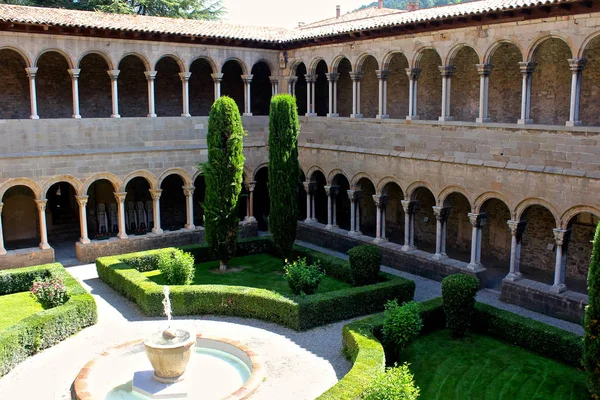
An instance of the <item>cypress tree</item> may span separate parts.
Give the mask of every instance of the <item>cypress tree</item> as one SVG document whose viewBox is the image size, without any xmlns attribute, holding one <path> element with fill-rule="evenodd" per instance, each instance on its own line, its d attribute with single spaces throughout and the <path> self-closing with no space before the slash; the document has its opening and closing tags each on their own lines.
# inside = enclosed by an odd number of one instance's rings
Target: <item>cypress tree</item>
<svg viewBox="0 0 600 400">
<path fill-rule="evenodd" d="M 204 206 L 204 219 L 205 237 L 214 256 L 220 260 L 220 270 L 226 270 L 230 259 L 235 255 L 239 221 L 237 208 L 243 177 L 244 158 L 243 153 L 243 138 L 244 134 L 239 110 L 234 100 L 229 97 L 223 96 L 213 103 L 209 116 L 207 140 L 208 152 L 208 161 L 201 165 L 205 178 L 206 192 Z"/>
<path fill-rule="evenodd" d="M 273 96 L 270 106 L 268 183 L 270 196 L 270 204 L 269 227 L 272 234 L 273 240 L 281 255 L 285 259 L 290 257 L 296 234 L 298 212 L 297 207 L 298 185 L 300 178 L 300 168 L 298 160 L 298 137 L 300 129 L 295 98 L 288 94 Z"/>
<path fill-rule="evenodd" d="M 585 311 L 585 315 L 584 326 L 585 330 L 584 341 L 584 352 L 583 363 L 588 375 L 588 382 L 590 393 L 593 399 L 600 399 L 600 223 L 596 229 L 593 245 L 593 250 L 588 275 L 588 291 L 589 303 Z"/>
</svg>

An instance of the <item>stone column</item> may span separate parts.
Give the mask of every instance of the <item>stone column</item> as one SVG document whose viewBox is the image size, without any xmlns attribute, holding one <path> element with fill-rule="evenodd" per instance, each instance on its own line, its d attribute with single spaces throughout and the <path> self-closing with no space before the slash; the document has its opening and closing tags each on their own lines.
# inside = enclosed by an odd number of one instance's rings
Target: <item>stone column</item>
<svg viewBox="0 0 600 400">
<path fill-rule="evenodd" d="M 445 207 L 433 206 L 433 210 L 436 220 L 436 252 L 431 258 L 435 260 L 439 260 L 447 258 L 446 249 L 447 220 L 449 216 L 450 212 L 450 207 Z"/>
<path fill-rule="evenodd" d="M 154 226 L 152 232 L 156 234 L 162 234 L 163 230 L 161 229 L 160 208 L 160 198 L 162 193 L 162 189 L 149 189 L 153 202 L 153 208 Z"/>
<path fill-rule="evenodd" d="M 373 199 L 376 207 L 376 237 L 374 240 L 375 243 L 380 243 L 386 241 L 385 236 L 385 210 L 387 203 L 387 195 L 373 195 Z"/>
<path fill-rule="evenodd" d="M 248 194 L 247 209 L 247 214 L 245 218 L 246 222 L 255 222 L 256 220 L 254 216 L 253 215 L 253 195 L 256 183 L 255 181 L 251 181 L 246 184 L 246 187 L 248 191 L 249 195 Z"/>
<path fill-rule="evenodd" d="M 86 207 L 88 199 L 88 195 L 84 195 L 80 196 L 76 196 L 76 200 L 79 206 L 80 229 L 81 233 L 80 241 L 82 244 L 86 244 L 90 243 L 90 239 L 88 237 L 87 218 Z"/>
<path fill-rule="evenodd" d="M 332 221 L 333 208 L 332 203 L 331 190 L 331 186 L 324 186 L 327 198 L 327 222 L 326 229 L 332 229 L 333 226 Z"/>
<path fill-rule="evenodd" d="M 360 111 L 360 82 L 364 74 L 361 72 L 350 72 L 350 76 L 353 83 L 353 108 L 352 106 L 353 111 L 350 117 L 353 118 L 361 118 L 363 117 Z"/>
<path fill-rule="evenodd" d="M 386 119 L 390 117 L 387 114 L 387 80 L 389 76 L 390 70 L 375 70 L 378 80 L 379 84 L 378 101 L 378 113 L 376 117 L 378 119 Z"/>
<path fill-rule="evenodd" d="M 81 70 L 82 69 L 69 69 L 68 72 L 71 77 L 72 83 L 72 95 L 73 109 L 73 113 L 72 117 L 77 119 L 81 118 L 80 112 L 79 101 L 79 97 L 78 80 Z"/>
<path fill-rule="evenodd" d="M 532 124 L 533 122 L 530 118 L 530 105 L 531 91 L 532 75 L 535 70 L 536 64 L 535 62 L 519 62 L 520 70 L 522 74 L 522 88 L 521 111 L 521 117 L 518 121 L 518 124 Z"/>
<path fill-rule="evenodd" d="M 317 116 L 315 109 L 315 84 L 317 79 L 317 75 L 307 74 L 305 75 L 307 86 L 307 109 L 306 116 Z"/>
<path fill-rule="evenodd" d="M 3 255 L 7 254 L 7 252 L 4 245 L 3 231 L 2 220 L 2 215 L 3 203 L 0 202 L 0 256 Z"/>
<path fill-rule="evenodd" d="M 275 76 L 270 76 L 269 78 L 271 83 L 272 89 L 272 96 L 279 94 L 279 88 L 278 90 L 279 84 L 279 77 Z"/>
<path fill-rule="evenodd" d="M 352 190 L 347 190 L 347 194 L 351 203 L 350 218 L 350 227 L 349 236 L 356 236 L 360 234 L 358 227 L 359 225 L 359 221 L 357 221 L 357 215 L 360 219 L 360 213 L 356 210 L 359 208 L 358 203 L 360 199 L 360 191 Z"/>
<path fill-rule="evenodd" d="M 492 121 L 488 117 L 488 105 L 489 83 L 489 77 L 494 64 L 486 63 L 488 64 L 476 64 L 477 70 L 480 77 L 480 88 L 479 111 L 479 116 L 476 120 L 477 123 L 484 123 Z"/>
<path fill-rule="evenodd" d="M 476 214 L 472 213 L 468 213 L 469 220 L 472 226 L 472 234 L 471 255 L 470 262 L 467 267 L 469 270 L 476 271 L 482 268 L 481 259 L 481 249 L 482 233 L 482 229 L 485 224 L 488 216 L 484 213 Z"/>
<path fill-rule="evenodd" d="M 193 195 L 196 187 L 192 186 L 182 186 L 186 199 L 186 215 L 187 219 L 186 223 L 185 228 L 189 230 L 195 230 L 194 218 Z"/>
<path fill-rule="evenodd" d="M 241 77 L 244 83 L 244 96 L 245 110 L 243 114 L 243 116 L 251 116 L 253 115 L 251 111 L 251 84 L 253 76 L 254 75 L 248 74 L 250 75 L 242 75 Z"/>
<path fill-rule="evenodd" d="M 579 119 L 579 110 L 581 89 L 582 73 L 583 70 L 586 66 L 588 60 L 584 58 L 580 59 L 574 58 L 576 59 L 569 59 L 569 65 L 572 72 L 572 76 L 570 100 L 570 110 L 569 119 L 566 123 L 566 126 L 579 126 L 583 124 Z"/>
<path fill-rule="evenodd" d="M 149 112 L 148 117 L 152 118 L 157 117 L 155 111 L 155 107 L 154 82 L 157 72 L 158 71 L 145 71 L 144 73 L 148 82 L 148 100 Z"/>
<path fill-rule="evenodd" d="M 306 193 L 306 205 L 307 215 L 305 221 L 306 223 L 310 223 L 313 221 L 312 216 L 312 211 L 311 207 L 312 203 L 312 189 L 311 191 L 312 186 L 310 181 L 305 181 L 304 184 L 303 182 Z"/>
<path fill-rule="evenodd" d="M 30 119 L 39 119 L 37 111 L 37 102 L 36 85 L 36 81 L 35 79 L 38 69 L 37 67 L 24 68 L 29 79 L 30 101 L 30 106 L 31 112 Z"/>
<path fill-rule="evenodd" d="M 337 112 L 337 81 L 339 78 L 339 73 L 327 73 L 326 76 L 329 83 L 329 104 L 327 117 L 339 117 L 339 114 Z"/>
<path fill-rule="evenodd" d="M 182 84 L 182 92 L 183 104 L 183 108 L 181 116 L 186 117 L 191 117 L 190 113 L 189 94 L 189 80 L 191 76 L 191 72 L 181 72 L 179 74 Z"/>
<path fill-rule="evenodd" d="M 126 233 L 125 214 L 125 200 L 127 193 L 125 192 L 115 192 L 114 194 L 117 202 L 118 218 L 118 229 L 119 231 L 117 235 L 118 239 L 127 239 L 128 237 Z M 154 220 L 155 227 L 156 225 L 156 214 L 154 214 L 153 216 Z M 160 220 L 158 223 L 160 224 Z"/>
<path fill-rule="evenodd" d="M 221 82 L 223 78 L 224 74 L 222 73 L 212 73 L 211 76 L 213 80 L 214 84 L 214 97 L 215 101 L 221 97 Z"/>
<path fill-rule="evenodd" d="M 419 118 L 417 112 L 417 89 L 418 79 L 421 72 L 421 68 L 406 68 L 405 70 L 408 76 L 409 80 L 409 109 L 408 114 L 406 117 L 407 120 L 418 120 Z"/>
<path fill-rule="evenodd" d="M 406 200 L 402 200 L 401 202 L 405 215 L 405 221 L 404 244 L 401 251 L 408 252 L 413 250 L 417 248 L 414 244 L 414 215 L 418 206 L 418 201 L 412 200 L 413 201 Z"/>
<path fill-rule="evenodd" d="M 509 273 L 504 279 L 511 281 L 516 281 L 521 279 L 520 266 L 520 257 L 521 245 L 522 237 L 526 227 L 526 221 L 509 220 L 507 223 L 511 233 L 511 243 L 510 264 L 510 268 Z"/>
<path fill-rule="evenodd" d="M 111 91 L 112 107 L 112 111 L 111 118 L 120 118 L 119 112 L 118 99 L 118 85 L 117 81 L 120 71 L 121 70 L 108 70 L 107 72 L 110 78 L 111 82 Z"/>
<path fill-rule="evenodd" d="M 555 270 L 554 283 L 551 290 L 556 293 L 560 293 L 567 290 L 565 283 L 566 263 L 568 246 L 570 239 L 571 230 L 553 229 L 554 236 L 556 243 L 556 251 Z"/>
<path fill-rule="evenodd" d="M 41 239 L 39 247 L 42 249 L 50 249 L 48 242 L 47 232 L 46 215 L 45 211 L 46 211 L 47 199 L 40 199 L 35 201 L 38 211 L 40 227 L 40 235 Z"/>
<path fill-rule="evenodd" d="M 338 227 L 337 222 L 337 213 L 336 198 L 339 193 L 339 186 L 335 185 L 331 185 L 333 186 L 330 186 L 330 193 L 332 204 L 332 228 L 334 228 Z"/>
<path fill-rule="evenodd" d="M 295 86 L 298 79 L 298 77 L 296 76 L 292 76 L 288 78 L 288 93 L 291 95 L 295 97 L 296 96 L 295 91 Z"/>
<path fill-rule="evenodd" d="M 452 119 L 450 112 L 451 88 L 451 79 L 457 68 L 453 65 L 446 65 L 444 66 L 438 66 L 439 70 L 442 76 L 442 97 L 441 116 L 439 117 L 439 121 L 451 121 Z"/>
</svg>

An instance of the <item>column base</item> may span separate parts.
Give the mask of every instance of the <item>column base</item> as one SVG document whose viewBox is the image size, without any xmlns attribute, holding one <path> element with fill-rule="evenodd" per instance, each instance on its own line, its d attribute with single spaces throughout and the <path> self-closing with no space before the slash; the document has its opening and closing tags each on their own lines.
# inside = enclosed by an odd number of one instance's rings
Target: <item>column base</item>
<svg viewBox="0 0 600 400">
<path fill-rule="evenodd" d="M 327 116 L 329 118 L 334 118 L 339 117 L 339 113 L 328 113 Z"/>
<path fill-rule="evenodd" d="M 39 248 L 43 250 L 47 250 L 51 248 L 49 244 L 47 243 L 40 243 Z"/>
<path fill-rule="evenodd" d="M 128 239 L 128 235 L 124 233 L 125 234 L 119 234 L 118 233 L 117 238 L 123 240 Z"/>
<path fill-rule="evenodd" d="M 383 238 L 375 238 L 373 241 L 373 243 L 378 244 L 387 242 L 387 239 Z"/>
<path fill-rule="evenodd" d="M 309 218 L 307 218 L 303 221 L 306 223 L 313 223 L 313 219 Z"/>
<path fill-rule="evenodd" d="M 159 228 L 160 229 L 153 228 L 152 231 L 152 233 L 157 234 L 162 234 L 164 231 L 163 230 Z"/>
<path fill-rule="evenodd" d="M 437 118 L 439 119 L 438 120 L 442 122 L 449 121 L 453 121 L 453 117 L 449 116 L 441 116 Z"/>
<path fill-rule="evenodd" d="M 72 118 L 77 119 L 81 119 L 82 118 L 81 115 L 73 115 Z"/>
<path fill-rule="evenodd" d="M 582 126 L 582 121 L 567 121 L 565 125 L 565 126 L 569 127 Z"/>
<path fill-rule="evenodd" d="M 111 114 L 111 118 L 120 118 L 122 117 L 118 114 Z"/>
<path fill-rule="evenodd" d="M 185 229 L 187 229 L 191 231 L 191 230 L 195 230 L 196 228 L 194 224 L 187 224 L 183 227 L 185 227 Z"/>
<path fill-rule="evenodd" d="M 7 250 L 3 248 L 1 249 L 0 250 L 0 256 L 5 255 L 7 254 Z"/>
<path fill-rule="evenodd" d="M 377 114 L 376 119 L 388 119 L 390 118 L 389 115 L 378 115 Z"/>
<path fill-rule="evenodd" d="M 416 249 L 416 246 L 407 245 L 403 245 L 401 249 L 404 252 L 410 252 Z"/>
<path fill-rule="evenodd" d="M 189 114 L 181 114 L 182 117 L 191 117 L 191 114 L 187 113 Z"/>
<path fill-rule="evenodd" d="M 435 253 L 431 258 L 434 260 L 438 261 L 444 259 L 449 257 L 446 254 L 442 253 Z"/>
<path fill-rule="evenodd" d="M 251 113 L 243 113 L 242 116 L 253 116 L 253 114 Z"/>
<path fill-rule="evenodd" d="M 330 224 L 327 224 L 325 228 L 328 230 L 334 229 L 333 228 L 334 226 Z"/>
<path fill-rule="evenodd" d="M 150 118 L 156 118 L 157 116 L 157 114 L 148 114 L 147 117 Z"/>
<path fill-rule="evenodd" d="M 349 231 L 348 234 L 350 236 L 359 236 L 360 234 L 360 232 L 354 231 Z"/>
<path fill-rule="evenodd" d="M 315 113 L 306 113 L 305 116 L 310 117 L 315 117 L 318 115 Z"/>
<path fill-rule="evenodd" d="M 483 265 L 480 263 L 470 263 L 467 265 L 467 269 L 471 271 L 478 271 L 482 269 L 483 269 Z"/>
<path fill-rule="evenodd" d="M 509 273 L 504 279 L 508 281 L 513 282 L 520 280 L 522 278 L 522 274 L 519 272 L 515 272 L 517 273 Z"/>
<path fill-rule="evenodd" d="M 533 124 L 533 120 L 531 119 L 518 119 L 517 124 L 525 125 L 529 124 Z"/>
<path fill-rule="evenodd" d="M 491 118 L 476 118 L 476 123 L 487 123 L 491 122 Z"/>
<path fill-rule="evenodd" d="M 411 120 L 420 120 L 419 116 L 417 115 L 413 115 L 415 116 L 406 116 L 406 118 L 405 119 L 410 121 Z"/>
<path fill-rule="evenodd" d="M 253 216 L 246 216 L 243 221 L 243 222 L 248 223 L 256 222 L 256 218 Z"/>
<path fill-rule="evenodd" d="M 30 119 L 34 120 L 38 120 L 39 118 L 39 116 L 37 115 L 32 115 L 31 114 Z"/>
<path fill-rule="evenodd" d="M 89 238 L 80 238 L 80 240 L 79 240 L 81 244 L 89 244 L 91 242 Z"/>
<path fill-rule="evenodd" d="M 352 114 L 351 113 L 350 118 L 363 118 L 363 115 L 361 114 Z"/>
<path fill-rule="evenodd" d="M 559 284 L 552 285 L 551 290 L 554 293 L 559 294 L 566 291 L 567 290 L 567 286 L 563 283 Z"/>
</svg>

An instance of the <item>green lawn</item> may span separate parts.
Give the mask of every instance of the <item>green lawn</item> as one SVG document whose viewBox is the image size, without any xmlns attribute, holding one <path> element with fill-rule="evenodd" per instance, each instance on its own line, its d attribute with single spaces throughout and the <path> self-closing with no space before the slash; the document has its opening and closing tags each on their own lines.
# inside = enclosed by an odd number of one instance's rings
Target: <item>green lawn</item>
<svg viewBox="0 0 600 400">
<path fill-rule="evenodd" d="M 10 326 L 31 315 L 43 310 L 42 305 L 30 296 L 30 292 L 22 292 L 18 293 L 5 295 L 0 296 L 0 331 Z"/>
<path fill-rule="evenodd" d="M 561 400 L 590 399 L 586 386 L 586 378 L 584 373 L 564 364 L 548 359 L 489 337 L 473 334 L 462 340 L 452 339 L 448 331 L 442 330 L 418 338 L 406 349 L 401 354 L 401 361 L 409 362 L 417 384 L 421 389 L 420 400 L 516 400 L 520 399 Z"/>
<path fill-rule="evenodd" d="M 214 261 L 197 264 L 193 284 L 199 285 L 206 284 L 212 284 L 242 286 L 267 289 L 285 295 L 293 295 L 283 275 L 283 269 L 281 260 L 268 254 L 258 254 L 248 256 L 232 258 L 229 264 L 229 268 L 243 268 L 241 271 L 222 274 L 211 272 L 219 267 L 219 261 Z M 325 277 L 320 283 L 317 293 L 323 293 L 351 287 L 348 283 L 340 281 L 330 277 Z M 165 283 L 161 275 L 159 269 L 142 273 L 151 280 L 161 285 Z"/>
</svg>

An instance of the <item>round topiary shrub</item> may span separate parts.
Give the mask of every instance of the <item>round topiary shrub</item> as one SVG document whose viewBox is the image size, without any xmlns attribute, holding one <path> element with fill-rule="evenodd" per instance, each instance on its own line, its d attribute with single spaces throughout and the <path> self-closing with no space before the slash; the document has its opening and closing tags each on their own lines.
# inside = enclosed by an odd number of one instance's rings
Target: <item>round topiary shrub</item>
<svg viewBox="0 0 600 400">
<path fill-rule="evenodd" d="M 366 390 L 362 398 L 366 400 L 416 400 L 419 396 L 420 389 L 415 386 L 413 374 L 410 372 L 408 364 L 406 362 L 401 366 L 394 365 L 394 368 L 387 368 L 385 372 L 378 374 Z"/>
<path fill-rule="evenodd" d="M 455 274 L 446 277 L 442 281 L 442 291 L 443 307 L 446 317 L 446 326 L 452 333 L 453 337 L 463 337 L 469 328 L 474 308 L 475 301 L 475 297 L 479 287 L 479 280 L 472 276 L 464 274 Z"/>
<path fill-rule="evenodd" d="M 378 247 L 370 245 L 362 245 L 353 248 L 347 253 L 349 254 L 350 270 L 352 279 L 355 286 L 361 286 L 376 283 L 378 280 L 382 258 L 381 250 Z"/>
<path fill-rule="evenodd" d="M 158 268 L 164 278 L 167 285 L 189 285 L 192 281 L 195 273 L 194 262 L 194 257 L 189 253 L 184 252 L 179 249 L 177 249 L 171 253 L 167 252 L 161 253 L 158 257 Z"/>
<path fill-rule="evenodd" d="M 295 295 L 310 295 L 315 293 L 321 280 L 325 275 L 321 270 L 317 264 L 307 265 L 305 257 L 291 263 L 287 263 L 284 267 L 285 273 L 284 277 L 287 281 L 290 288 Z"/>
<path fill-rule="evenodd" d="M 397 351 L 403 348 L 416 337 L 417 337 L 423 326 L 422 320 L 420 316 L 420 308 L 419 304 L 413 301 L 400 305 L 398 304 L 397 300 L 390 300 L 385 305 L 383 329 L 383 342 L 389 347 Z"/>
</svg>

